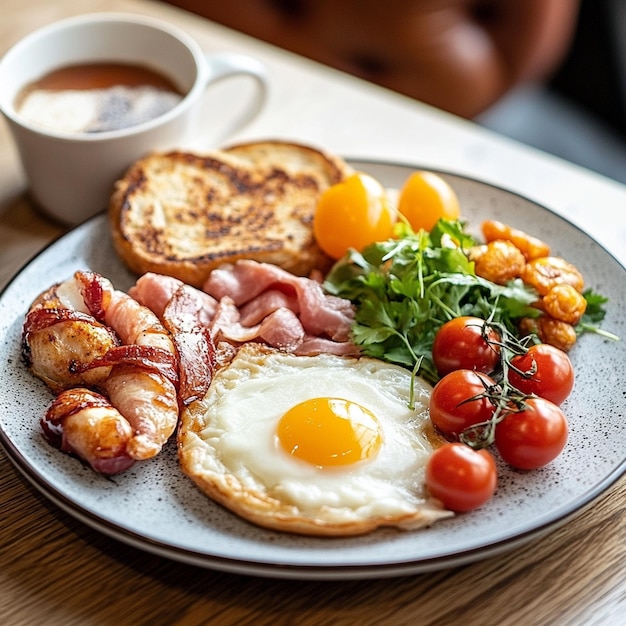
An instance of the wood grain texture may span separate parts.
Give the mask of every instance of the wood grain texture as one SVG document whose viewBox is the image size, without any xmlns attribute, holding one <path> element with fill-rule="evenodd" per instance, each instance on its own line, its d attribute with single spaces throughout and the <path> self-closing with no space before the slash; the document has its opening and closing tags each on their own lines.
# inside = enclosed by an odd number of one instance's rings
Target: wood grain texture
<svg viewBox="0 0 626 626">
<path fill-rule="evenodd" d="M 113 623 L 190 625 L 207 623 L 265 625 L 333 625 L 422 624 L 426 626 L 497 624 L 507 625 L 619 624 L 626 609 L 626 524 L 623 507 L 626 500 L 626 478 L 622 480 L 579 515 L 551 533 L 510 552 L 466 566 L 401 578 L 359 581 L 287 581 L 227 574 L 182 564 L 140 551 L 96 532 L 52 505 L 18 474 L 4 453 L 0 453 L 0 611 L 5 625 L 40 624 L 92 625 Z"/>
<path fill-rule="evenodd" d="M 98 626 L 155 625 L 192 626 L 205 624 L 271 626 L 361 625 L 478 626 L 495 624 L 506 626 L 619 626 L 626 623 L 626 476 L 586 509 L 553 532 L 509 552 L 462 567 L 413 576 L 365 581 L 308 582 L 239 576 L 184 565 L 130 547 L 89 528 L 50 503 L 16 471 L 4 452 L 0 449 L 0 623 L 4 626 Z M 40 216 L 26 197 L 24 179 L 5 125 L 0 124 L 0 289 L 29 258 L 64 230 Z M 228 43 L 228 34 L 161 3 L 142 0 L 34 0 L 3 0 L 0 24 L 0 54 L 30 30 L 58 18 L 92 10 L 127 10 L 178 21 L 196 32 L 202 41 Z"/>
</svg>

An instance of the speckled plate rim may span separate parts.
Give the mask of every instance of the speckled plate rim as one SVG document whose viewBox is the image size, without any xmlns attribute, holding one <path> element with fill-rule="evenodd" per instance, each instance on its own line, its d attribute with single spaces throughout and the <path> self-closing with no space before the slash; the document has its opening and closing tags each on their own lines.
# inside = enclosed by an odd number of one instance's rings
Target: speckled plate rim
<svg viewBox="0 0 626 626">
<path fill-rule="evenodd" d="M 612 437 L 621 437 L 605 461 L 604 469 L 570 497 L 539 512 L 527 523 L 494 534 L 491 538 L 480 539 L 481 522 L 472 523 L 472 517 L 466 517 L 469 540 L 464 543 L 423 556 L 410 551 L 387 558 L 380 555 L 392 535 L 375 533 L 362 546 L 358 545 L 349 557 L 341 558 L 341 549 L 330 559 L 314 558 L 297 542 L 282 555 L 272 550 L 272 542 L 268 542 L 267 555 L 250 558 L 225 550 L 208 550 L 203 546 L 183 545 L 179 542 L 160 539 L 111 517 L 67 492 L 29 459 L 29 452 L 11 436 L 10 429 L 0 420 L 0 441 L 11 461 L 31 484 L 61 509 L 96 530 L 135 547 L 188 564 L 234 573 L 296 579 L 359 579 L 413 574 L 466 564 L 513 549 L 558 527 L 577 515 L 610 487 L 626 470 L 626 430 L 610 424 Z M 601 261 L 604 269 L 609 266 L 616 277 L 611 289 L 602 288 L 601 292 L 609 296 L 613 307 L 626 306 L 623 294 L 619 294 L 618 285 L 626 283 L 626 270 L 604 249 L 566 220 L 534 202 L 504 189 L 467 177 L 440 171 L 454 185 L 468 188 L 460 194 L 464 211 L 471 223 L 475 208 L 469 208 L 473 201 L 489 204 L 488 215 L 524 227 L 524 216 L 514 213 L 517 208 L 531 208 L 558 232 L 567 234 L 586 244 Z M 13 291 L 23 273 L 52 255 L 59 259 L 78 253 L 64 243 L 71 237 L 79 242 L 105 227 L 104 216 L 97 216 L 49 245 L 22 268 L 0 294 L 1 327 L 5 354 L 8 330 L 3 317 L 6 303 L 16 296 Z M 398 187 L 407 175 L 419 166 L 364 160 L 351 160 L 352 165 L 377 177 L 387 186 Z M 613 345 L 615 352 L 607 351 L 614 361 L 626 362 L 623 346 L 622 342 Z M 3 390 L 0 396 L 5 409 L 19 409 L 17 398 L 4 397 Z M 120 263 L 106 250 L 100 254 L 113 265 Z M 513 489 L 519 477 L 509 476 L 505 489 Z M 617 383 L 626 387 L 626 378 L 622 367 Z M 505 201 L 506 208 L 492 203 L 488 196 Z M 623 326 L 610 329 L 623 336 Z M 262 542 L 265 531 L 256 529 Z M 33 285 L 33 298 L 41 286 Z M 597 351 L 595 344 L 586 349 Z M 538 234 L 536 230 L 527 227 L 529 231 Z M 479 198 L 472 201 L 472 193 Z M 597 408 L 593 401 L 588 405 Z"/>
</svg>

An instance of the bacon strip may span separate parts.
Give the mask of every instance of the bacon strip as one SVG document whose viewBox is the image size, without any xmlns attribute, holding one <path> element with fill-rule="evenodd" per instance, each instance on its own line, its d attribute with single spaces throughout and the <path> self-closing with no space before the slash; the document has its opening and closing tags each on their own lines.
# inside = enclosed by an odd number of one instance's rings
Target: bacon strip
<svg viewBox="0 0 626 626">
<path fill-rule="evenodd" d="M 133 431 L 126 419 L 118 412 L 104 396 L 84 388 L 73 388 L 62 392 L 54 400 L 40 421 L 45 438 L 54 446 L 67 453 L 74 454 L 87 463 L 96 471 L 109 476 L 124 471 L 136 462 L 127 452 L 128 442 L 133 438 Z"/>
<path fill-rule="evenodd" d="M 102 322 L 105 318 L 105 312 L 110 302 L 110 285 L 104 277 L 94 272 L 88 271 L 84 271 L 75 273 L 75 279 L 79 282 L 81 292 L 85 305 L 93 317 Z"/>
<path fill-rule="evenodd" d="M 76 368 L 76 373 L 82 373 L 91 369 L 104 366 L 133 365 L 157 372 L 169 380 L 176 386 L 179 380 L 176 358 L 172 353 L 157 347 L 145 345 L 130 344 L 117 346 L 108 350 L 106 354 L 87 363 L 82 364 Z"/>
<path fill-rule="evenodd" d="M 243 326 L 253 326 L 259 323 L 266 317 L 279 309 L 284 308 L 291 310 L 295 315 L 300 312 L 298 299 L 295 293 L 291 294 L 275 289 L 269 289 L 250 300 L 240 308 L 240 321 Z"/>
<path fill-rule="evenodd" d="M 260 323 L 250 327 L 241 324 L 239 310 L 229 297 L 223 297 L 220 302 L 211 326 L 211 332 L 214 337 L 237 343 L 244 343 L 260 339 L 271 346 L 288 351 L 294 351 L 302 342 L 305 336 L 305 332 L 300 321 L 295 313 L 288 308 L 282 307 L 273 311 L 263 318 Z"/>
<path fill-rule="evenodd" d="M 174 292 L 162 312 L 162 319 L 165 326 L 171 333 L 179 358 L 179 371 L 180 375 L 179 398 L 183 405 L 187 405 L 197 399 L 204 397 L 212 379 L 216 363 L 215 347 L 208 326 L 202 323 L 203 299 L 198 295 L 198 291 L 186 285 L 181 285 Z"/>
<path fill-rule="evenodd" d="M 170 276 L 148 272 L 140 277 L 128 291 L 129 295 L 145 306 L 151 309 L 162 320 L 164 310 L 177 290 L 184 286 L 187 293 L 191 293 L 199 302 L 200 306 L 198 310 L 198 322 L 204 325 L 208 324 L 213 317 L 218 304 L 216 300 L 204 292 L 187 285 L 180 280 Z"/>
<path fill-rule="evenodd" d="M 299 356 L 308 356 L 320 354 L 332 354 L 338 356 L 358 356 L 361 352 L 356 345 L 350 341 L 339 342 L 321 337 L 307 335 L 294 353 Z"/>
<path fill-rule="evenodd" d="M 354 317 L 354 309 L 349 300 L 326 294 L 317 281 L 293 275 L 277 266 L 245 260 L 232 264 L 226 264 L 211 273 L 204 286 L 204 291 L 217 300 L 229 296 L 237 307 L 250 308 L 257 297 L 268 297 L 261 295 L 270 291 L 283 293 L 286 299 L 295 298 L 298 306 L 289 307 L 296 311 L 306 333 L 311 335 L 322 336 L 341 342 L 348 341 Z M 246 311 L 246 319 L 252 319 L 253 315 Z"/>
<path fill-rule="evenodd" d="M 232 344 L 239 344 L 251 341 L 261 341 L 275 348 L 300 354 L 327 352 L 338 354 L 358 354 L 358 350 L 350 340 L 350 331 L 354 317 L 354 309 L 350 301 L 326 294 L 318 281 L 293 275 L 274 265 L 245 260 L 232 264 L 226 264 L 212 272 L 202 292 L 177 279 L 153 273 L 144 274 L 128 292 L 157 315 L 172 334 L 181 359 L 181 389 L 187 389 L 187 384 L 183 382 L 187 371 L 194 382 L 189 385 L 190 397 L 203 388 L 197 384 L 200 378 L 210 379 L 214 365 L 214 346 L 208 345 L 209 368 L 204 374 L 194 371 L 198 358 L 208 358 L 201 337 L 188 336 L 181 340 L 181 333 L 199 333 L 201 328 L 208 329 L 213 342 L 226 341 Z"/>
<path fill-rule="evenodd" d="M 48 328 L 54 325 L 70 321 L 80 321 L 90 323 L 96 323 L 94 319 L 89 315 L 72 309 L 60 308 L 37 308 L 30 310 L 26 316 L 23 328 L 23 333 L 27 334 Z"/>
</svg>

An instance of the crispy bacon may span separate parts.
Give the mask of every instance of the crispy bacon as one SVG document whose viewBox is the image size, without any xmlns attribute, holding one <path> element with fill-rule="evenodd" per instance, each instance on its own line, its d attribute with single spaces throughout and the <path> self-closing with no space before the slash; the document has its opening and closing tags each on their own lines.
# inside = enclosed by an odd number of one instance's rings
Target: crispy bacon
<svg viewBox="0 0 626 626">
<path fill-rule="evenodd" d="M 178 354 L 180 379 L 179 390 L 179 400 L 184 406 L 203 396 L 210 385 L 214 370 L 216 359 L 214 342 L 209 330 L 209 324 L 215 313 L 217 302 L 207 294 L 184 283 L 178 279 L 168 276 L 151 273 L 146 273 L 138 279 L 135 285 L 130 288 L 129 294 L 156 314 L 170 333 Z"/>
<path fill-rule="evenodd" d="M 24 323 L 23 332 L 25 335 L 48 328 L 60 323 L 78 321 L 92 324 L 96 321 L 90 316 L 75 310 L 62 308 L 38 308 L 29 310 Z"/>
<path fill-rule="evenodd" d="M 75 276 L 79 284 L 84 303 L 91 315 L 99 321 L 105 320 L 105 313 L 110 303 L 110 286 L 107 279 L 97 273 L 89 271 L 77 272 Z"/>
<path fill-rule="evenodd" d="M 102 387 L 111 369 L 107 367 L 99 369 L 93 368 L 80 372 L 82 366 L 105 354 L 108 350 L 120 343 L 119 339 L 113 330 L 97 321 L 89 315 L 72 309 L 53 307 L 32 308 L 28 313 L 23 326 L 22 339 L 22 357 L 30 370 L 56 392 L 69 387 L 83 386 L 88 387 Z"/>
<path fill-rule="evenodd" d="M 127 446 L 133 435 L 132 429 L 127 421 L 111 404 L 104 396 L 84 388 L 74 388 L 61 392 L 54 400 L 41 420 L 41 425 L 45 438 L 54 446 L 65 452 L 75 455 L 87 463 L 97 472 L 108 475 L 124 471 L 134 464 L 135 460 L 127 454 Z"/>
<path fill-rule="evenodd" d="M 164 325 L 170 332 L 178 354 L 180 379 L 179 398 L 183 405 L 189 404 L 195 400 L 204 397 L 212 379 L 216 362 L 215 347 L 208 327 L 203 321 L 203 307 L 205 299 L 198 294 L 202 293 L 188 285 L 180 285 L 174 292 L 165 306 L 161 315 Z"/>
<path fill-rule="evenodd" d="M 174 354 L 160 348 L 147 345 L 130 344 L 117 346 L 108 350 L 106 354 L 87 363 L 83 363 L 76 367 L 76 372 L 81 373 L 101 366 L 133 365 L 157 372 L 171 381 L 174 385 L 178 385 L 179 377 L 176 359 Z"/>
<path fill-rule="evenodd" d="M 51 439 L 65 438 L 71 451 L 105 474 L 122 470 L 126 461 L 117 462 L 102 461 L 100 451 L 119 445 L 124 447 L 123 455 L 134 460 L 146 460 L 158 454 L 176 427 L 180 408 L 177 394 L 178 376 L 178 356 L 169 332 L 154 313 L 122 291 L 115 289 L 109 280 L 99 274 L 79 271 L 65 281 L 55 284 L 32 303 L 23 328 L 23 355 L 32 372 L 40 378 L 55 392 L 61 392 L 42 425 Z M 95 388 L 106 395 L 106 401 L 94 393 Z M 51 415 L 59 415 L 59 420 L 52 419 Z M 118 450 L 113 456 L 122 457 Z"/>
</svg>

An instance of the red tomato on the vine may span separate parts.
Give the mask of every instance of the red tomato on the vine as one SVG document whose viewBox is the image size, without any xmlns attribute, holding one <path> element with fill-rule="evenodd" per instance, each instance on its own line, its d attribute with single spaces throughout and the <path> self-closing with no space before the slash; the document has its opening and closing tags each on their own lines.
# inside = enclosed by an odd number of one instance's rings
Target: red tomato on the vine
<svg viewBox="0 0 626 626">
<path fill-rule="evenodd" d="M 495 445 L 504 461 L 513 467 L 525 470 L 532 470 L 545 466 L 559 456 L 568 441 L 568 422 L 562 410 L 555 404 L 543 398 L 537 397 L 525 400 L 526 408 L 522 411 L 510 413 L 501 421 L 497 425 L 495 431 Z"/>
<path fill-rule="evenodd" d="M 512 369 L 509 370 L 508 379 L 510 384 L 525 394 L 534 394 L 550 401 L 558 405 L 562 404 L 572 391 L 575 379 L 574 368 L 567 354 L 561 350 L 549 344 L 538 344 L 530 347 L 526 353 L 515 357 L 511 359 L 511 365 L 525 374 L 523 375 Z"/>
<path fill-rule="evenodd" d="M 488 327 L 481 318 L 470 316 L 462 316 L 451 320 L 442 325 L 435 337 L 432 348 L 433 361 L 441 377 L 455 370 L 462 369 L 476 370 L 489 374 L 495 370 L 500 360 L 499 335 L 493 328 Z"/>
<path fill-rule="evenodd" d="M 426 486 L 430 494 L 441 501 L 447 509 L 458 512 L 469 511 L 479 507 L 488 501 L 494 494 L 497 484 L 497 472 L 494 457 L 486 450 L 477 451 L 464 444 L 456 442 L 445 444 L 433 452 L 426 466 Z"/>
<path fill-rule="evenodd" d="M 467 369 L 460 369 L 452 372 L 440 379 L 432 390 L 429 405 L 430 418 L 435 427 L 445 436 L 457 438 L 465 429 L 476 424 L 487 421 L 492 417 L 495 410 L 495 406 L 486 395 L 491 387 L 495 386 L 495 381 L 485 374 Z"/>
</svg>

